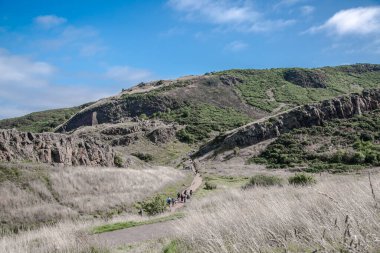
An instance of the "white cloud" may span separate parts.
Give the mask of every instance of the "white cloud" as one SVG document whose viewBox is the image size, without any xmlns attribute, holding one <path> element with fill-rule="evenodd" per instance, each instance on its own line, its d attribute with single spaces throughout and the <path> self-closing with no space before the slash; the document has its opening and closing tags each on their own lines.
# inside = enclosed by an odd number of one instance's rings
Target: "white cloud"
<svg viewBox="0 0 380 253">
<path fill-rule="evenodd" d="M 35 61 L 27 57 L 18 55 L 14 55 L 0 48 L 0 118 L 14 117 L 35 111 L 47 109 L 65 107 L 79 105 L 86 102 L 93 101 L 111 94 L 110 92 L 90 87 L 83 85 L 79 86 L 71 85 L 57 85 L 53 83 L 53 77 L 59 71 L 53 66 L 47 62 Z"/>
<path fill-rule="evenodd" d="M 34 20 L 34 23 L 38 25 L 40 27 L 44 29 L 49 29 L 60 25 L 65 23 L 67 21 L 65 18 L 56 16 L 57 15 L 45 15 L 41 16 L 37 16 Z"/>
<path fill-rule="evenodd" d="M 0 84 L 3 88 L 6 86 L 13 86 L 15 83 L 30 87 L 37 87 L 42 86 L 46 83 L 45 79 L 52 75 L 55 69 L 52 65 L 45 62 L 33 61 L 25 57 L 13 55 L 4 50 L 0 50 Z"/>
<path fill-rule="evenodd" d="M 313 33 L 324 31 L 328 32 L 329 34 L 341 36 L 348 35 L 361 35 L 380 34 L 380 6 L 376 6 L 372 7 L 361 7 L 344 10 L 339 11 L 335 14 L 322 25 L 312 27 L 306 32 Z"/>
<path fill-rule="evenodd" d="M 278 9 L 286 7 L 288 7 L 307 1 L 305 0 L 282 0 L 280 1 L 273 6 L 273 9 Z"/>
<path fill-rule="evenodd" d="M 222 26 L 226 26 L 231 29 L 243 32 L 262 32 L 280 28 L 293 23 L 286 20 L 271 20 L 265 19 L 262 13 L 260 13 L 253 8 L 251 1 L 235 0 L 221 0 L 217 1 L 213 0 L 169 0 L 168 5 L 175 10 L 185 14 L 187 19 L 196 22 L 205 22 L 216 25 Z"/>
<path fill-rule="evenodd" d="M 305 6 L 301 6 L 300 8 L 301 12 L 301 14 L 306 16 L 311 14 L 315 11 L 315 7 L 314 6 L 306 5 Z"/>
<path fill-rule="evenodd" d="M 63 48 L 70 50 L 76 51 L 81 56 L 88 57 L 96 55 L 107 50 L 107 47 L 103 45 L 102 41 L 97 30 L 90 26 L 78 27 L 70 25 L 65 27 L 59 34 L 51 38 L 38 41 L 41 47 L 42 46 L 44 50 L 60 50 Z"/>
<path fill-rule="evenodd" d="M 241 51 L 247 48 L 248 46 L 249 45 L 241 41 L 234 41 L 226 45 L 225 49 L 229 51 L 231 51 L 236 52 Z"/>
<path fill-rule="evenodd" d="M 239 23 L 253 20 L 257 17 L 258 13 L 255 12 L 247 2 L 221 0 L 223 1 L 203 0 L 169 0 L 169 5 L 173 8 L 179 11 L 186 12 L 189 18 L 195 19 L 199 17 L 213 23 L 218 24 L 235 23 Z"/>
<path fill-rule="evenodd" d="M 138 82 L 145 81 L 152 77 L 152 75 L 149 71 L 142 69 L 138 69 L 132 68 L 128 66 L 114 66 L 110 68 L 106 72 L 105 76 L 110 79 L 121 82 L 130 82 L 128 83 L 134 82 Z"/>
</svg>

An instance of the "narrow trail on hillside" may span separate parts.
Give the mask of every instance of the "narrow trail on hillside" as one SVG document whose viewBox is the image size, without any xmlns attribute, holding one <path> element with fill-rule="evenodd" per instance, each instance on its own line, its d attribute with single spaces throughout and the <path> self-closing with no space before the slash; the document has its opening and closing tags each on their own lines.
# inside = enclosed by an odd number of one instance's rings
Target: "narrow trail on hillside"
<svg viewBox="0 0 380 253">
<path fill-rule="evenodd" d="M 148 240 L 158 239 L 164 237 L 172 235 L 176 232 L 175 231 L 171 224 L 171 220 L 166 222 L 162 222 L 123 229 L 94 235 L 94 239 L 98 242 L 112 247 L 128 244 L 140 242 Z M 202 184 L 202 178 L 200 174 L 195 172 L 194 166 L 192 166 L 192 169 L 195 174 L 191 184 L 187 189 L 188 193 L 191 189 L 194 193 Z M 173 213 L 184 207 L 186 203 L 178 202 L 170 208 L 170 212 Z"/>
</svg>

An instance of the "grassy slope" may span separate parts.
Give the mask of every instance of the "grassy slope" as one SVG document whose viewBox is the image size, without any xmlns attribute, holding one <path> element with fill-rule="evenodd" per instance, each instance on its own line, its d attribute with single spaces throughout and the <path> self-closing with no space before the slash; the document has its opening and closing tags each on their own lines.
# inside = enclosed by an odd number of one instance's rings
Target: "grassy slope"
<svg viewBox="0 0 380 253">
<path fill-rule="evenodd" d="M 294 130 L 287 134 L 281 135 L 276 141 L 269 145 L 265 151 L 258 157 L 251 158 L 248 162 L 264 163 L 274 168 L 283 167 L 305 167 L 307 171 L 317 172 L 323 170 L 328 170 L 333 172 L 337 172 L 362 168 L 370 166 L 380 166 L 380 109 L 379 110 L 349 119 L 343 119 L 326 122 L 323 127 L 317 126 L 310 128 L 303 128 Z"/>
<path fill-rule="evenodd" d="M 253 119 L 238 108 L 234 108 L 238 104 L 218 105 L 210 101 L 224 101 L 219 99 L 223 94 L 224 88 L 216 88 L 221 86 L 215 86 L 221 76 L 231 76 L 237 78 L 241 81 L 233 85 L 233 90 L 241 101 L 240 105 L 245 103 L 268 114 L 294 106 L 331 98 L 343 94 L 360 91 L 365 88 L 373 88 L 380 87 L 380 65 L 368 64 L 353 65 L 334 67 L 327 67 L 316 69 L 288 69 L 248 70 L 230 70 L 212 73 L 207 75 L 208 78 L 199 79 L 197 89 L 191 91 L 196 97 L 202 95 L 195 92 L 200 90 L 207 92 L 207 96 L 200 98 L 195 102 L 193 98 L 185 102 L 181 108 L 151 116 L 169 121 L 173 121 L 189 126 L 179 134 L 179 138 L 191 143 L 206 139 L 212 131 L 225 131 L 242 125 Z M 60 109 L 34 113 L 22 117 L 0 121 L 0 128 L 11 128 L 15 127 L 20 130 L 33 132 L 50 131 L 80 110 L 84 106 L 65 109 Z M 309 73 L 323 76 L 327 88 L 320 88 L 302 87 L 293 83 L 286 81 L 284 75 L 291 70 L 297 70 L 301 75 Z M 180 80 L 168 86 L 159 88 L 148 92 L 144 94 L 124 95 L 123 99 L 130 97 L 141 100 L 141 103 L 148 103 L 152 97 L 165 95 L 176 94 L 173 90 L 185 91 L 184 88 L 194 85 L 191 81 L 184 81 Z M 186 94 L 178 100 L 186 98 Z"/>
<path fill-rule="evenodd" d="M 269 112 L 273 111 L 281 103 L 285 103 L 291 105 L 300 105 L 331 98 L 343 94 L 361 91 L 364 88 L 376 88 L 380 87 L 380 71 L 373 71 L 373 67 L 377 67 L 380 65 L 348 65 L 350 66 L 328 67 L 316 69 L 304 69 L 296 68 L 301 72 L 309 72 L 322 73 L 326 79 L 326 88 L 305 88 L 287 81 L 284 78 L 285 72 L 293 69 L 248 70 L 230 70 L 214 73 L 217 75 L 230 75 L 240 79 L 244 82 L 236 87 L 239 92 L 248 104 Z M 273 99 L 268 96 L 267 91 L 271 89 L 273 93 Z"/>
<path fill-rule="evenodd" d="M 47 132 L 52 131 L 58 126 L 63 123 L 76 113 L 78 112 L 89 104 L 86 104 L 81 106 L 76 107 L 59 109 L 49 110 L 39 112 L 35 112 L 27 115 L 15 118 L 0 120 L 0 129 L 8 129 L 15 128 L 21 131 L 36 132 Z"/>
</svg>

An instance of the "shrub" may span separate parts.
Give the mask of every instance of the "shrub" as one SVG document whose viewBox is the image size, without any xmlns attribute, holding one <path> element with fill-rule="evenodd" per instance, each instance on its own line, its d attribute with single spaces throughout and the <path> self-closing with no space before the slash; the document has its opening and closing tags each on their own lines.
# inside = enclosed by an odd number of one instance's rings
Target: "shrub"
<svg viewBox="0 0 380 253">
<path fill-rule="evenodd" d="M 163 196 L 157 195 L 153 198 L 148 200 L 141 203 L 141 206 L 144 212 L 145 212 L 149 215 L 153 215 L 161 213 L 163 213 L 166 207 L 166 204 L 165 199 Z"/>
<path fill-rule="evenodd" d="M 148 117 L 145 113 L 141 113 L 143 114 L 139 115 L 139 119 L 143 120 L 147 120 L 148 118 Z"/>
<path fill-rule="evenodd" d="M 281 186 L 282 184 L 282 179 L 276 176 L 263 174 L 259 174 L 250 178 L 249 181 L 243 188 L 245 188 L 257 186 L 265 186 L 263 187 L 272 186 L 276 186 L 274 185 Z"/>
<path fill-rule="evenodd" d="M 122 158 L 118 155 L 115 155 L 114 160 L 114 162 L 115 166 L 119 167 L 123 167 L 124 166 L 124 162 Z"/>
<path fill-rule="evenodd" d="M 209 190 L 213 190 L 217 188 L 217 185 L 214 183 L 209 182 L 211 181 L 207 181 L 206 180 L 204 189 Z"/>
<path fill-rule="evenodd" d="M 148 162 L 152 161 L 153 160 L 153 156 L 150 154 L 146 154 L 138 152 L 139 153 L 134 153 L 130 154 L 138 158 L 143 161 Z"/>
<path fill-rule="evenodd" d="M 308 175 L 304 173 L 299 173 L 293 176 L 288 178 L 288 180 L 289 184 L 296 185 L 310 185 L 316 183 L 316 181 L 312 175 Z"/>
<path fill-rule="evenodd" d="M 240 154 L 240 148 L 239 147 L 235 147 L 233 151 L 234 151 L 234 155 L 237 156 Z"/>
<path fill-rule="evenodd" d="M 363 141 L 372 141 L 374 140 L 374 136 L 370 133 L 368 132 L 364 132 L 360 134 L 360 139 Z"/>
<path fill-rule="evenodd" d="M 351 161 L 353 164 L 357 164 L 364 163 L 366 158 L 366 156 L 361 152 L 355 152 L 353 156 Z"/>
</svg>

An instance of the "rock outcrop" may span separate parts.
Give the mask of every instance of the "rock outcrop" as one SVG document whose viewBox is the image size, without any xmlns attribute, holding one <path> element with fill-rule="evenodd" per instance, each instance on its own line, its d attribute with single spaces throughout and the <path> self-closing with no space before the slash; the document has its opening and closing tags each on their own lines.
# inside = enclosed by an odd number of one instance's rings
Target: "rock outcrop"
<svg viewBox="0 0 380 253">
<path fill-rule="evenodd" d="M 326 88 L 327 86 L 327 77 L 325 73 L 323 71 L 319 70 L 315 70 L 295 69 L 289 69 L 284 72 L 284 79 L 287 81 L 299 86 L 306 88 Z"/>
<path fill-rule="evenodd" d="M 137 94 L 116 98 L 112 98 L 99 101 L 93 105 L 86 108 L 78 113 L 57 129 L 56 132 L 69 132 L 83 126 L 92 126 L 97 124 L 110 123 L 118 123 L 123 120 L 121 119 L 135 117 L 145 113 L 148 117 L 154 113 L 159 112 L 163 112 L 169 109 L 179 108 L 181 106 L 181 102 L 166 96 L 151 96 L 143 94 Z"/>
<path fill-rule="evenodd" d="M 148 139 L 154 143 L 158 144 L 162 143 L 166 143 L 172 140 L 174 137 L 176 133 L 176 128 L 174 127 L 161 127 L 163 128 L 158 128 L 154 130 L 147 134 Z"/>
<path fill-rule="evenodd" d="M 45 133 L 35 134 L 27 132 L 21 132 L 14 130 L 0 130 L 0 161 L 12 161 L 16 160 L 21 161 L 31 161 L 35 162 L 56 164 L 78 166 L 78 165 L 101 166 L 114 166 L 114 151 L 107 145 L 89 138 L 80 138 L 75 135 L 69 135 L 49 133 Z"/>
<path fill-rule="evenodd" d="M 380 89 L 362 91 L 362 94 L 352 94 L 348 96 L 343 96 L 321 102 L 322 103 L 301 106 L 275 116 L 249 124 L 221 135 L 216 138 L 202 147 L 194 156 L 202 156 L 213 151 L 224 150 L 228 150 L 237 147 L 245 147 L 256 144 L 262 141 L 276 137 L 293 129 L 303 127 L 309 127 L 319 125 L 323 125 L 324 121 L 342 118 L 349 118 L 370 110 L 380 109 Z"/>
</svg>

